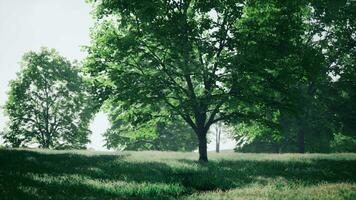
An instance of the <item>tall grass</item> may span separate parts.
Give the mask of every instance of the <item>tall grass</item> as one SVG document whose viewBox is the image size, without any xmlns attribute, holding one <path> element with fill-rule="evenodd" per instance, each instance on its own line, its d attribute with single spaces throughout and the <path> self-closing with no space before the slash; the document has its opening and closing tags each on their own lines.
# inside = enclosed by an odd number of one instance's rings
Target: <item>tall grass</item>
<svg viewBox="0 0 356 200">
<path fill-rule="evenodd" d="M 12 150 L 0 149 L 0 199 L 125 199 L 356 199 L 356 154 L 308 154 L 304 155 L 294 154 L 242 154 L 231 152 L 224 152 L 220 154 L 210 153 L 210 163 L 203 164 L 196 161 L 199 156 L 195 153 L 159 152 L 126 152 L 116 153 L 81 151 L 18 150 Z"/>
</svg>

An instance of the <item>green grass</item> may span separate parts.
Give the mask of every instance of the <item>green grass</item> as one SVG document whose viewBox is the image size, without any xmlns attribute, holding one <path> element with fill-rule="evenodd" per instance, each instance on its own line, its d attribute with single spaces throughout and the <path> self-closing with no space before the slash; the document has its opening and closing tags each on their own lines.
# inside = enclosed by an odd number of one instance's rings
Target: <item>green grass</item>
<svg viewBox="0 0 356 200">
<path fill-rule="evenodd" d="M 356 199 L 356 154 L 308 154 L 304 155 L 294 154 L 242 154 L 230 152 L 224 152 L 220 154 L 210 153 L 210 162 L 206 164 L 197 163 L 197 153 L 157 152 L 133 152 L 111 153 L 83 151 L 6 150 L 0 148 L 0 199 L 23 199 L 27 200 L 36 199 L 184 199 L 188 200 L 205 199 Z"/>
</svg>

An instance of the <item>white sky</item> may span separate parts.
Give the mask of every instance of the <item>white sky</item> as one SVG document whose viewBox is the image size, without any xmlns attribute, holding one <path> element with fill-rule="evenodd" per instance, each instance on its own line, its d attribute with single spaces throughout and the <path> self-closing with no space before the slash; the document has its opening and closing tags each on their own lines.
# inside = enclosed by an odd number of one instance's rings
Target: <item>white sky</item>
<svg viewBox="0 0 356 200">
<path fill-rule="evenodd" d="M 33 50 L 37 51 L 43 46 L 56 49 L 62 55 L 72 60 L 81 60 L 85 57 L 85 53 L 81 51 L 80 46 L 89 44 L 89 29 L 93 24 L 93 20 L 90 15 L 91 7 L 82 0 L 0 0 L 0 106 L 2 107 L 6 101 L 7 95 L 8 82 L 16 77 L 16 73 L 20 70 L 19 62 L 24 53 Z M 106 150 L 102 146 L 104 143 L 101 134 L 110 126 L 105 113 L 98 113 L 90 127 L 93 133 L 90 137 L 92 143 L 87 146 L 97 150 Z M 222 145 L 221 149 L 232 149 L 235 143 L 230 140 L 226 140 Z M 0 113 L 0 131 L 4 129 L 6 119 L 1 108 Z M 208 148 L 212 151 L 215 147 L 215 144 L 211 143 Z"/>
</svg>

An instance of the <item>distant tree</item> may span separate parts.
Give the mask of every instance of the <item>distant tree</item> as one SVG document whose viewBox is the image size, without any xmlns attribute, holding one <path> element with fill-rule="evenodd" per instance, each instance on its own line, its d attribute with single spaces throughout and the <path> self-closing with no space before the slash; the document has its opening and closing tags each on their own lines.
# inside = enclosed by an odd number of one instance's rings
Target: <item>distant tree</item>
<svg viewBox="0 0 356 200">
<path fill-rule="evenodd" d="M 297 118 L 293 115 L 288 116 L 282 115 L 284 116 L 279 115 L 277 120 L 279 121 L 280 125 L 278 129 L 272 128 L 259 123 L 241 123 L 235 126 L 235 139 L 237 143 L 236 151 L 247 152 L 268 152 L 279 153 L 294 152 L 292 153 L 300 152 L 300 142 L 299 133 L 301 128 L 305 133 L 303 140 L 303 152 L 320 152 L 327 153 L 331 151 L 331 143 L 333 139 L 333 127 L 329 127 L 334 124 L 326 120 L 325 113 L 313 112 L 307 119 L 303 119 L 303 122 L 306 123 L 308 128 L 300 125 L 301 119 Z"/>
<path fill-rule="evenodd" d="M 228 140 L 233 140 L 234 138 L 233 132 L 234 132 L 232 127 L 230 127 L 230 125 L 220 121 L 212 125 L 212 126 L 208 133 L 208 140 L 211 141 L 215 141 L 215 152 L 219 153 L 221 148 L 221 145 L 222 143 L 227 141 Z"/>
<path fill-rule="evenodd" d="M 216 148 L 216 152 L 218 153 L 220 152 L 220 148 L 221 138 L 222 128 L 221 124 L 217 123 L 215 125 L 215 136 Z"/>
<path fill-rule="evenodd" d="M 236 124 L 233 128 L 234 136 L 236 141 L 236 145 L 235 151 L 244 152 L 256 152 L 254 153 L 269 152 L 278 153 L 282 152 L 282 149 L 289 138 L 288 138 L 279 130 L 254 121 L 249 122 L 245 122 Z M 277 120 L 278 114 L 277 112 L 274 117 L 274 120 Z"/>
<path fill-rule="evenodd" d="M 17 74 L 17 78 L 10 82 L 10 90 L 8 94 L 8 99 L 5 106 L 5 110 L 9 118 L 8 129 L 3 135 L 5 142 L 10 144 L 14 147 L 25 146 L 32 143 L 38 144 L 43 148 L 84 148 L 86 143 L 89 141 L 87 136 L 90 132 L 88 126 L 93 114 L 91 107 L 92 102 L 83 79 L 78 68 L 72 65 L 69 61 L 62 57 L 53 49 L 42 48 L 40 52 L 29 52 L 24 55 L 21 63 L 22 67 L 21 71 Z"/>
<path fill-rule="evenodd" d="M 126 1 L 92 0 L 95 6 L 94 12 L 99 22 L 92 33 L 92 43 L 88 50 L 89 55 L 86 64 L 87 72 L 93 77 L 93 81 L 103 93 L 101 98 L 110 98 L 125 107 L 156 110 L 163 107 L 172 115 L 178 115 L 188 123 L 195 132 L 199 141 L 199 160 L 207 162 L 207 133 L 211 125 L 219 121 L 240 121 L 252 119 L 265 121 L 264 113 L 253 112 L 269 106 L 280 106 L 288 104 L 288 85 L 299 80 L 301 68 L 299 56 L 304 47 L 299 45 L 303 38 L 299 37 L 305 33 L 304 25 L 305 1 L 291 1 L 284 2 L 276 1 L 241 1 L 237 0 L 207 1 L 184 0 L 174 1 L 144 1 L 138 0 Z M 153 114 L 145 118 L 148 120 L 157 117 Z"/>
</svg>

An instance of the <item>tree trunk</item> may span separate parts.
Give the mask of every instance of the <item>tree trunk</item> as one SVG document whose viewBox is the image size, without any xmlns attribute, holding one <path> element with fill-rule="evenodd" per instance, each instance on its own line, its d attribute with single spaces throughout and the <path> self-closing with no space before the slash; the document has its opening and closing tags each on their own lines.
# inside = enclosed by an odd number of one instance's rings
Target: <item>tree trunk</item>
<svg viewBox="0 0 356 200">
<path fill-rule="evenodd" d="M 46 141 L 42 144 L 42 148 L 47 149 L 49 149 L 49 143 L 50 142 Z"/>
<path fill-rule="evenodd" d="M 219 153 L 220 151 L 220 142 L 221 130 L 218 124 L 216 124 L 216 152 Z"/>
<path fill-rule="evenodd" d="M 299 153 L 305 153 L 305 139 L 304 130 L 300 129 L 302 130 L 299 130 L 298 135 L 298 149 Z"/>
<path fill-rule="evenodd" d="M 208 162 L 207 151 L 207 136 L 206 138 L 207 132 L 206 132 L 203 131 L 198 134 L 199 146 L 199 161 L 204 162 Z"/>
<path fill-rule="evenodd" d="M 280 153 L 280 145 L 278 144 L 273 144 L 274 152 L 275 153 Z"/>
<path fill-rule="evenodd" d="M 49 149 L 51 145 L 51 137 L 49 133 L 47 132 L 43 134 L 43 143 L 41 144 L 42 146 L 42 148 Z"/>
</svg>

